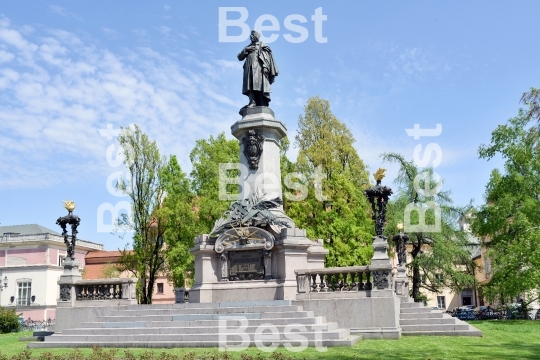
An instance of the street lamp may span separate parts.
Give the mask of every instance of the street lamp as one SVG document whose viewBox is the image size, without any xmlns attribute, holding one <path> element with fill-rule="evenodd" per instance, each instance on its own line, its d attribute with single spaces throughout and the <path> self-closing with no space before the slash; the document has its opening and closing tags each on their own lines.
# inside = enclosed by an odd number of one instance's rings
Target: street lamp
<svg viewBox="0 0 540 360">
<path fill-rule="evenodd" d="M 401 223 L 400 223 L 396 225 L 399 232 L 399 233 L 393 237 L 393 240 L 395 244 L 395 250 L 397 254 L 398 260 L 398 267 L 401 267 L 406 265 L 406 246 L 405 244 L 409 241 L 409 237 L 404 233 L 402 231 L 404 227 L 405 226 Z"/>
<path fill-rule="evenodd" d="M 393 239 L 398 259 L 397 276 L 395 280 L 396 294 L 400 296 L 407 297 L 409 296 L 409 283 L 405 268 L 406 262 L 406 244 L 409 240 L 409 237 L 402 231 L 404 227 L 403 223 L 398 223 L 397 226 L 399 233 L 393 237 Z"/>
<path fill-rule="evenodd" d="M 372 218 L 375 223 L 375 230 L 376 236 L 373 237 L 373 244 L 374 254 L 371 260 L 371 265 L 376 266 L 381 265 L 391 267 L 391 263 L 387 253 L 388 246 L 387 239 L 383 234 L 385 219 L 386 221 L 386 207 L 392 191 L 389 187 L 380 185 L 385 175 L 386 169 L 379 168 L 374 174 L 376 182 L 375 186 L 364 191 L 372 208 Z M 387 270 L 377 270 L 372 272 L 373 276 L 373 287 L 379 290 L 392 289 L 391 275 L 391 271 Z"/>
<path fill-rule="evenodd" d="M 73 211 L 76 205 L 73 201 L 64 201 L 64 206 L 68 211 L 68 215 L 61 217 L 57 219 L 56 224 L 62 228 L 62 234 L 64 238 L 64 241 L 67 247 L 67 256 L 73 261 L 75 260 L 74 253 L 75 246 L 76 242 L 77 228 L 80 223 L 80 219 L 77 215 L 73 215 Z M 71 243 L 69 240 L 68 232 L 66 229 L 67 225 L 71 225 L 72 234 L 71 237 Z"/>
</svg>

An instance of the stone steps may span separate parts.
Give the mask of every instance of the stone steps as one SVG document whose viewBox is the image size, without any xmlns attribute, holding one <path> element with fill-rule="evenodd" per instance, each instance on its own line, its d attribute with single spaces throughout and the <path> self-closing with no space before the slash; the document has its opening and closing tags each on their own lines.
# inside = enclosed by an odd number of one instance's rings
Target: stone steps
<svg viewBox="0 0 540 360">
<path fill-rule="evenodd" d="M 81 324 L 81 328 L 87 329 L 90 328 L 114 328 L 118 327 L 129 328 L 138 328 L 142 327 L 146 328 L 165 327 L 201 327 L 218 327 L 221 321 L 217 320 L 195 320 L 173 321 L 145 321 L 137 318 L 136 320 L 128 322 L 85 322 Z M 286 325 L 290 323 L 309 325 L 322 324 L 326 322 L 326 317 L 316 316 L 318 317 L 289 318 L 265 319 L 248 319 L 249 323 L 255 326 L 261 325 L 270 322 L 275 325 Z M 233 325 L 233 321 L 230 317 L 222 318 L 227 320 L 227 324 Z"/>
<path fill-rule="evenodd" d="M 123 328 L 123 333 L 127 335 L 140 333 L 142 329 L 146 335 L 163 334 L 203 334 L 208 332 L 208 326 L 202 326 L 196 327 L 190 326 L 188 327 L 155 327 L 127 328 Z M 63 336 L 72 335 L 111 335 L 118 334 L 116 328 L 81 328 L 77 329 L 67 329 L 62 334 Z M 332 323 L 320 324 L 313 324 L 303 325 L 308 330 L 314 331 L 316 329 L 323 327 L 328 331 L 335 330 L 339 328 L 337 321 Z M 258 326 L 262 324 L 254 324 L 250 323 L 245 330 L 246 333 L 254 333 Z M 274 326 L 282 333 L 287 325 L 283 324 Z M 232 326 L 228 326 L 228 328 L 234 328 L 238 327 L 234 325 Z"/>
<path fill-rule="evenodd" d="M 133 321 L 134 318 L 141 319 L 145 318 L 145 321 L 178 321 L 201 320 L 216 320 L 239 317 L 240 316 L 249 319 L 262 319 L 285 318 L 291 318 L 314 317 L 313 311 L 289 311 L 287 312 L 246 312 L 230 313 L 224 314 L 220 313 L 216 314 L 185 314 L 185 313 L 177 315 L 146 315 L 142 316 L 138 315 L 126 316 L 101 316 L 96 318 L 96 322 L 128 322 Z"/>
<path fill-rule="evenodd" d="M 482 332 L 476 328 L 463 321 L 443 313 L 439 310 L 433 310 L 420 303 L 408 302 L 402 302 L 400 306 L 400 326 L 402 330 L 402 336 L 432 335 L 430 336 L 482 336 Z"/>
<path fill-rule="evenodd" d="M 301 306 L 293 306 L 290 301 L 253 301 L 251 302 L 208 304 L 185 304 L 146 306 L 124 306 L 108 311 L 106 316 L 98 316 L 93 322 L 83 322 L 79 328 L 66 329 L 61 333 L 46 337 L 43 342 L 29 343 L 28 348 L 83 347 L 95 346 L 124 348 L 129 347 L 147 347 L 151 348 L 170 347 L 206 347 L 233 346 L 242 344 L 255 346 L 256 333 L 259 338 L 263 325 L 265 329 L 263 340 L 270 336 L 269 323 L 277 330 L 275 340 L 262 342 L 268 345 L 273 342 L 281 346 L 291 343 L 297 347 L 300 341 L 292 341 L 302 335 L 310 346 L 350 346 L 361 340 L 363 336 L 351 335 L 349 329 L 340 328 L 336 322 L 327 322 L 324 316 L 315 316 L 313 311 L 304 311 Z"/>
<path fill-rule="evenodd" d="M 235 346 L 240 346 L 244 343 L 240 340 L 227 340 L 226 342 L 218 341 L 163 341 L 141 342 L 136 341 L 118 342 L 104 342 L 96 343 L 93 341 L 80 342 L 56 343 L 47 341 L 36 343 L 28 343 L 27 348 L 90 348 L 97 346 L 104 348 L 219 348 L 231 348 Z M 350 335 L 339 340 L 325 339 L 315 341 L 311 340 L 307 340 L 307 346 L 314 347 L 319 346 L 332 347 L 345 346 L 349 347 L 355 344 L 363 338 L 357 335 Z M 272 342 L 279 346 L 286 346 L 291 343 L 291 340 L 278 340 Z M 251 341 L 247 345 L 251 347 L 256 346 L 255 342 Z M 264 346 L 268 346 L 271 344 L 263 341 Z M 298 345 L 293 342 L 293 347 Z"/>
<path fill-rule="evenodd" d="M 187 308 L 181 307 L 173 308 L 155 309 L 125 310 L 116 311 L 114 316 L 129 316 L 168 315 L 191 314 L 240 314 L 248 312 L 287 312 L 302 311 L 301 307 L 292 305 L 287 306 L 258 306 L 243 308 L 234 307 L 212 308 Z"/>
</svg>

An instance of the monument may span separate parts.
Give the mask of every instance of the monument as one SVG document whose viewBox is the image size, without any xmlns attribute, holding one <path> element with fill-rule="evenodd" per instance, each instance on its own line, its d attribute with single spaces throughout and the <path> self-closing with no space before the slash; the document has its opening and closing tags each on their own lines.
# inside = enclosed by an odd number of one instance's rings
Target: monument
<svg viewBox="0 0 540 360">
<path fill-rule="evenodd" d="M 240 110 L 241 119 L 231 126 L 231 132 L 240 142 L 241 190 L 238 200 L 232 203 L 222 218 L 218 220 L 210 233 L 198 236 L 191 251 L 195 258 L 195 281 L 189 295 L 189 302 L 214 302 L 250 300 L 282 300 L 295 299 L 297 286 L 295 268 L 318 269 L 324 267 L 324 258 L 328 251 L 322 247 L 322 242 L 307 239 L 305 230 L 297 228 L 294 223 L 283 211 L 283 195 L 281 183 L 280 156 L 280 140 L 287 135 L 287 129 L 268 106 L 270 101 L 271 86 L 279 72 L 270 47 L 259 40 L 261 34 L 252 30 L 250 43 L 237 56 L 239 61 L 244 61 L 242 93 L 248 97 L 249 103 Z"/>
</svg>

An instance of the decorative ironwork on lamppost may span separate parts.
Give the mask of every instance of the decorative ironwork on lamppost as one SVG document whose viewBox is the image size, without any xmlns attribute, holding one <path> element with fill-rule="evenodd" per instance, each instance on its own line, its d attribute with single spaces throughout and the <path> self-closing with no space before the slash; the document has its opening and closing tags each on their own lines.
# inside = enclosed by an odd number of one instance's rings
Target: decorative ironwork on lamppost
<svg viewBox="0 0 540 360">
<path fill-rule="evenodd" d="M 387 202 L 393 191 L 389 188 L 380 184 L 385 175 L 386 169 L 380 168 L 373 174 L 377 185 L 364 191 L 372 207 L 372 217 L 375 223 L 375 230 L 376 236 L 373 237 L 373 244 L 374 254 L 371 260 L 371 265 L 382 265 L 386 267 L 391 267 L 391 263 L 387 253 L 388 247 L 387 239 L 383 234 L 385 219 Z M 372 271 L 373 279 L 373 288 L 380 290 L 392 289 L 393 285 L 391 271 L 385 270 Z"/>
<path fill-rule="evenodd" d="M 409 237 L 402 231 L 404 227 L 403 223 L 398 223 L 397 226 L 399 233 L 393 237 L 393 240 L 395 244 L 395 247 L 398 259 L 398 267 L 405 266 L 406 264 L 406 246 L 405 244 L 409 241 Z"/>
<path fill-rule="evenodd" d="M 405 267 L 406 263 L 406 244 L 409 240 L 409 237 L 402 231 L 404 227 L 403 223 L 398 223 L 397 226 L 399 233 L 393 237 L 393 239 L 398 259 L 397 274 L 395 281 L 395 291 L 398 296 L 409 297 L 409 281 L 407 276 Z"/>
<path fill-rule="evenodd" d="M 364 192 L 368 199 L 372 207 L 372 218 L 375 223 L 375 231 L 377 236 L 382 236 L 384 228 L 384 224 L 386 219 L 386 209 L 388 198 L 392 195 L 392 191 L 389 187 L 381 186 L 381 182 L 385 175 L 386 169 L 380 168 L 374 173 L 374 177 L 376 181 L 376 185 L 373 187 L 368 189 Z"/>
<path fill-rule="evenodd" d="M 77 229 L 80 223 L 80 218 L 72 213 L 75 208 L 76 204 L 72 201 L 64 201 L 64 206 L 68 211 L 68 215 L 61 217 L 57 219 L 56 224 L 62 228 L 62 234 L 64 238 L 64 241 L 67 247 L 67 255 L 72 261 L 75 260 L 74 253 L 76 241 L 76 237 L 78 232 Z M 65 228 L 70 224 L 72 233 L 70 242 L 67 229 Z"/>
</svg>

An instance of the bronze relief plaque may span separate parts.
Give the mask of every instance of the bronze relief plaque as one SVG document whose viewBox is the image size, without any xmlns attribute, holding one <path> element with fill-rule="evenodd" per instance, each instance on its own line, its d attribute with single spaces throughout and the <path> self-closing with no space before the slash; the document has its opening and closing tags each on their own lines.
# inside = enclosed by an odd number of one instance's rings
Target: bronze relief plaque
<svg viewBox="0 0 540 360">
<path fill-rule="evenodd" d="M 251 250 L 247 251 L 239 251 L 229 252 L 229 281 L 242 280 L 264 279 L 265 272 L 263 254 L 262 250 Z"/>
</svg>

